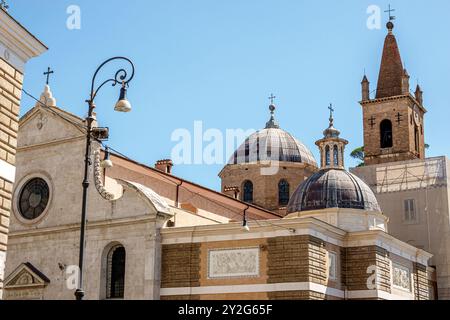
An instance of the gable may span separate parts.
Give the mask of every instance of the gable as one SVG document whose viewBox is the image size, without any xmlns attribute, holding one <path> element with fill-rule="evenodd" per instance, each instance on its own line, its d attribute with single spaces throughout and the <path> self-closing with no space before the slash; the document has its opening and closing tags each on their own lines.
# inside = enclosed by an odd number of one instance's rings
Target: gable
<svg viewBox="0 0 450 320">
<path fill-rule="evenodd" d="M 80 137 L 84 135 L 81 127 L 83 123 L 81 119 L 72 115 L 67 114 L 56 108 L 51 108 L 35 107 L 21 119 L 19 124 L 18 147 L 19 148 L 43 144 Z"/>
<path fill-rule="evenodd" d="M 35 267 L 31 263 L 27 262 L 22 264 L 6 278 L 5 283 L 5 289 L 17 289 L 37 287 L 44 287 L 50 283 L 50 280 L 41 272 Z"/>
</svg>

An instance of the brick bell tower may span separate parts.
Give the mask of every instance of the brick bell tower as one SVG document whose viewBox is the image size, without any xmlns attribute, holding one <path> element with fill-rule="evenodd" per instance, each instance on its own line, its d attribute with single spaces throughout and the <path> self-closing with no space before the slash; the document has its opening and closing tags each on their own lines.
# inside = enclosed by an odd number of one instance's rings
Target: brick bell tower
<svg viewBox="0 0 450 320">
<path fill-rule="evenodd" d="M 409 76 L 403 65 L 396 39 L 393 33 L 394 25 L 390 20 L 387 24 L 388 33 L 385 40 L 375 99 L 371 99 L 370 84 L 365 74 L 362 83 L 362 99 L 360 103 L 363 109 L 365 165 L 369 165 L 425 158 L 424 125 L 424 116 L 427 111 L 423 105 L 423 92 L 418 84 L 414 94 L 410 93 Z"/>
</svg>

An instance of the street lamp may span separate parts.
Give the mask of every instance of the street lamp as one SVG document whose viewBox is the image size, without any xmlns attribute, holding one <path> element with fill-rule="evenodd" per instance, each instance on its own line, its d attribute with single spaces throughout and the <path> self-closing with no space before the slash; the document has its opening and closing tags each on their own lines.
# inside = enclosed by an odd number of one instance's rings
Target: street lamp
<svg viewBox="0 0 450 320">
<path fill-rule="evenodd" d="M 131 105 L 126 98 L 126 93 L 129 82 L 133 79 L 135 71 L 134 65 L 130 59 L 123 57 L 114 57 L 107 60 L 100 65 L 95 72 L 92 81 L 90 95 L 90 99 L 86 101 L 89 107 L 88 115 L 86 119 L 87 124 L 85 162 L 84 179 L 82 183 L 83 188 L 82 209 L 80 235 L 79 264 L 78 288 L 75 292 L 75 296 L 77 300 L 82 300 L 85 294 L 83 287 L 83 268 L 84 260 L 85 238 L 86 224 L 87 202 L 87 192 L 90 184 L 88 176 L 91 163 L 91 143 L 95 133 L 105 131 L 107 137 L 108 131 L 106 128 L 93 128 L 93 123 L 95 119 L 94 114 L 95 105 L 94 101 L 100 89 L 107 84 L 110 83 L 114 86 L 121 83 L 120 97 L 114 109 L 119 112 L 127 112 L 131 111 Z M 115 74 L 114 78 L 110 78 L 102 83 L 95 89 L 95 84 L 98 73 L 107 63 L 117 60 L 121 60 L 129 63 L 132 70 L 130 77 L 124 68 L 118 70 Z"/>
</svg>

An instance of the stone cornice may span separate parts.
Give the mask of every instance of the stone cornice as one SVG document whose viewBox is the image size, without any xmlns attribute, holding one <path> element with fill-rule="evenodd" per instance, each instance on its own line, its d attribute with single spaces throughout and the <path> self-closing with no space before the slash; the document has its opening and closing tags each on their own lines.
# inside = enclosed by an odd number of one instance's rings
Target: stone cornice
<svg viewBox="0 0 450 320">
<path fill-rule="evenodd" d="M 3 10 L 0 10 L 0 42 L 2 43 L 25 63 L 32 58 L 40 55 L 49 49 L 11 16 Z"/>
<path fill-rule="evenodd" d="M 17 150 L 19 152 L 23 151 L 27 151 L 35 149 L 40 149 L 48 147 L 51 147 L 76 141 L 81 141 L 87 138 L 83 135 L 84 136 L 77 136 L 64 139 L 56 140 L 39 144 L 18 147 Z"/>
<path fill-rule="evenodd" d="M 406 98 L 408 98 L 418 105 L 421 110 L 425 113 L 427 113 L 427 111 L 425 107 L 410 94 L 405 94 L 407 95 L 402 95 L 389 97 L 374 99 L 367 100 L 358 102 L 363 106 L 371 104 L 375 104 L 377 103 L 389 101 L 400 100 Z"/>
<path fill-rule="evenodd" d="M 317 219 L 309 217 L 310 218 L 286 218 L 279 220 L 270 220 L 255 222 L 249 222 L 250 232 L 244 231 L 241 223 L 232 223 L 217 225 L 176 228 L 161 228 L 162 244 L 168 244 L 209 242 L 239 240 L 260 239 L 275 237 L 283 237 L 305 235 L 309 235 L 320 239 L 325 242 L 334 244 L 343 247 L 352 247 L 375 246 L 386 249 L 389 252 L 424 265 L 428 265 L 428 261 L 432 256 L 431 254 L 399 240 L 383 231 L 378 230 L 374 230 L 358 232 L 347 232 L 343 230 Z"/>
<path fill-rule="evenodd" d="M 49 227 L 38 229 L 29 229 L 17 231 L 13 231 L 9 233 L 9 239 L 17 238 L 21 238 L 41 236 L 54 234 L 68 232 L 77 232 L 81 229 L 79 224 L 68 224 L 60 226 L 53 227 Z M 111 220 L 93 221 L 89 221 L 87 225 L 87 230 L 97 229 L 107 227 L 125 226 L 129 225 L 140 224 L 144 222 L 156 222 L 157 220 L 153 214 L 148 216 L 136 217 L 119 219 Z"/>
</svg>

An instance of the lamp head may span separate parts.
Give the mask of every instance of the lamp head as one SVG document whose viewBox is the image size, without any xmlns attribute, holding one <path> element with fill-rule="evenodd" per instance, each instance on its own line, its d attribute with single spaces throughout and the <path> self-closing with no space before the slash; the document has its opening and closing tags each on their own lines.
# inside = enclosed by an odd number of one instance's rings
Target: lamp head
<svg viewBox="0 0 450 320">
<path fill-rule="evenodd" d="M 129 112 L 132 110 L 130 102 L 127 100 L 126 96 L 127 90 L 126 85 L 124 82 L 123 84 L 120 92 L 120 96 L 118 101 L 115 106 L 115 111 L 122 112 Z"/>
<path fill-rule="evenodd" d="M 111 160 L 110 159 L 110 154 L 109 149 L 110 148 L 106 147 L 105 152 L 105 157 L 103 161 L 101 163 L 101 167 L 106 169 L 114 167 L 113 166 L 113 164 Z"/>
<path fill-rule="evenodd" d="M 244 216 L 242 228 L 247 232 L 250 232 L 250 228 L 248 224 L 248 222 L 245 216 Z"/>
</svg>

